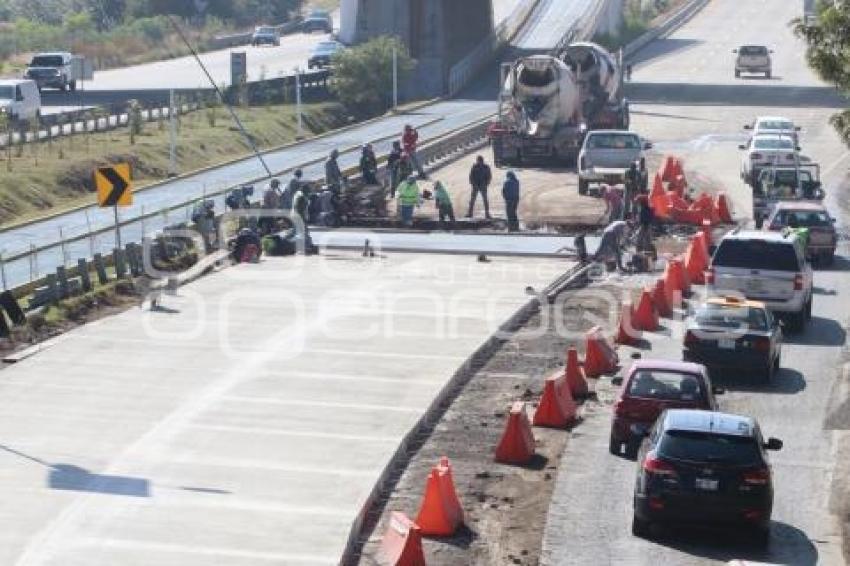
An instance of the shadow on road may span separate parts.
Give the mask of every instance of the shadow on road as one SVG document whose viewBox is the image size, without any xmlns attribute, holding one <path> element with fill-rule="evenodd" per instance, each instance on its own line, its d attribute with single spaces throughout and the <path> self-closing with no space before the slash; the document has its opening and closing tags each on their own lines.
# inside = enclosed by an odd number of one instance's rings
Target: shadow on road
<svg viewBox="0 0 850 566">
<path fill-rule="evenodd" d="M 733 560 L 743 560 L 795 566 L 811 566 L 818 563 L 818 551 L 814 544 L 803 531 L 785 523 L 774 521 L 771 526 L 771 539 L 768 549 L 760 549 L 753 543 L 753 537 L 744 530 L 712 530 L 677 528 L 665 529 L 659 532 L 655 542 L 697 557 L 726 562 Z"/>
<path fill-rule="evenodd" d="M 661 58 L 696 46 L 705 43 L 701 40 L 681 38 L 665 38 L 655 40 L 640 51 L 634 63 L 636 65 L 640 65 L 651 60 Z"/>
<path fill-rule="evenodd" d="M 846 332 L 839 322 L 819 316 L 813 316 L 803 334 L 785 334 L 784 341 L 787 344 L 812 346 L 839 347 L 844 345 L 846 341 Z"/>
<path fill-rule="evenodd" d="M 846 107 L 846 100 L 832 87 L 782 86 L 771 84 L 701 84 L 632 82 L 626 85 L 626 94 L 631 103 L 676 103 L 688 105 L 708 105 L 739 106 L 825 108 L 841 109 Z"/>
<path fill-rule="evenodd" d="M 805 377 L 799 371 L 789 368 L 781 368 L 770 384 L 762 384 L 756 383 L 758 377 L 751 374 L 732 374 L 726 373 L 718 375 L 712 372 L 712 379 L 715 385 L 721 385 L 729 391 L 737 391 L 770 394 L 779 394 L 792 395 L 802 392 L 806 387 Z"/>
</svg>

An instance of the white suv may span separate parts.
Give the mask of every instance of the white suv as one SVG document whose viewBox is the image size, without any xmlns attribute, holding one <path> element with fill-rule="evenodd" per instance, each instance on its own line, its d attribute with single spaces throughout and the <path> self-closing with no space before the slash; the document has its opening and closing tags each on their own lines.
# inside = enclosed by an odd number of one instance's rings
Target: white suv
<svg viewBox="0 0 850 566">
<path fill-rule="evenodd" d="M 802 160 L 799 154 L 799 148 L 792 137 L 787 135 L 765 134 L 759 134 L 752 137 L 747 144 L 739 145 L 739 149 L 746 152 L 742 158 L 741 169 L 741 177 L 744 182 L 753 186 L 758 179 L 761 170 L 768 167 L 789 166 L 799 166 Z"/>
<path fill-rule="evenodd" d="M 761 301 L 775 314 L 786 321 L 791 331 L 803 331 L 807 320 L 811 319 L 813 291 L 813 269 L 806 259 L 802 241 L 794 231 L 786 229 L 780 232 L 746 231 L 737 230 L 725 236 L 718 246 L 712 259 L 707 279 L 712 294 L 723 295 L 731 293 L 741 293 L 748 299 Z"/>
</svg>

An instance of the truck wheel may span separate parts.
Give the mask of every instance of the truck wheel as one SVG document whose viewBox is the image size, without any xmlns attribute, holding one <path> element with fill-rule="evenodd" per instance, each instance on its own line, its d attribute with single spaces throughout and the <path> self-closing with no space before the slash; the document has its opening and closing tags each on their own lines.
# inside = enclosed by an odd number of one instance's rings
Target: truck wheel
<svg viewBox="0 0 850 566">
<path fill-rule="evenodd" d="M 578 191 L 579 195 L 583 196 L 587 195 L 588 191 L 589 185 L 588 181 L 583 179 L 579 178 L 578 183 Z"/>
</svg>

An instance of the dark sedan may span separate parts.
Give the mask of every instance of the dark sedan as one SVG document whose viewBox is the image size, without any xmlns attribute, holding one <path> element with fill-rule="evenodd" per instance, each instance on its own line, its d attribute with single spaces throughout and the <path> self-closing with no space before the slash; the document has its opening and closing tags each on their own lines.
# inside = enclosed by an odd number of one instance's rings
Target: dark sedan
<svg viewBox="0 0 850 566">
<path fill-rule="evenodd" d="M 765 546 L 769 543 L 771 515 L 774 495 L 771 469 L 765 451 L 782 449 L 782 441 L 772 438 L 764 442 L 758 423 L 750 417 L 707 411 L 675 409 L 663 412 L 640 449 L 634 497 L 633 535 L 643 537 L 651 537 L 653 524 L 709 526 L 730 526 L 750 530 L 757 545 Z"/>
<path fill-rule="evenodd" d="M 683 356 L 685 360 L 703 364 L 712 369 L 721 369 L 734 372 L 754 373 L 762 382 L 769 383 L 780 368 L 782 335 L 780 326 L 763 303 L 732 297 L 715 297 L 708 300 L 699 307 L 689 324 L 685 335 Z"/>
<path fill-rule="evenodd" d="M 330 66 L 333 56 L 337 53 L 342 50 L 344 46 L 340 43 L 335 41 L 325 41 L 318 44 L 315 48 L 308 61 L 308 66 L 310 69 L 317 68 L 324 68 Z"/>
</svg>

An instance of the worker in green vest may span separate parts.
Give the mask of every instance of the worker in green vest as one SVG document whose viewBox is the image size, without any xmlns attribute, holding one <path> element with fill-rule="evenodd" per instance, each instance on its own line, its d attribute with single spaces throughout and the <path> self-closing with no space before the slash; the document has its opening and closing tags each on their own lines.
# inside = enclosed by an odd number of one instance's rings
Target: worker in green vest
<svg viewBox="0 0 850 566">
<path fill-rule="evenodd" d="M 419 187 L 415 178 L 411 174 L 399 187 L 399 204 L 401 211 L 402 222 L 404 226 L 412 226 L 414 208 L 420 204 L 420 194 Z"/>
</svg>

